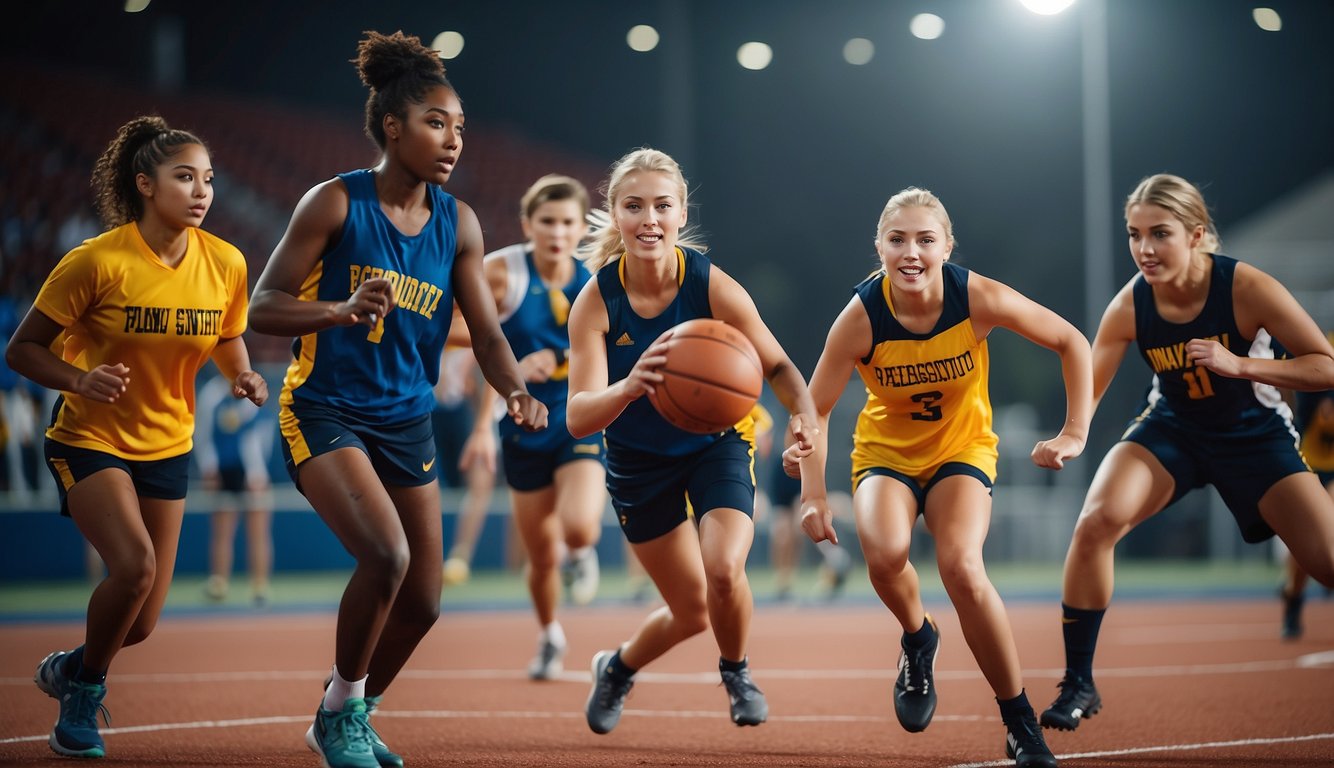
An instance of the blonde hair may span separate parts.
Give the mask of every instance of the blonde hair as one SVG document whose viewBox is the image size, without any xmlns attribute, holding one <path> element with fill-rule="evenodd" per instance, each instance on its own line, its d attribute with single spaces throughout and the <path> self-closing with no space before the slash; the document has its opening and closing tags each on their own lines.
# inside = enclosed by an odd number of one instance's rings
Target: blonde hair
<svg viewBox="0 0 1334 768">
<path fill-rule="evenodd" d="M 1218 253 L 1221 249 L 1221 241 L 1201 192 L 1195 185 L 1181 177 L 1170 174 L 1158 174 L 1142 179 L 1126 200 L 1124 214 L 1128 217 L 1132 207 L 1139 204 L 1151 204 L 1165 209 L 1181 222 L 1189 232 L 1198 226 L 1204 226 L 1205 233 L 1195 250 L 1208 253 Z"/>
<path fill-rule="evenodd" d="M 582 183 L 572 177 L 556 174 L 549 174 L 540 178 L 529 187 L 522 197 L 520 203 L 520 214 L 522 218 L 529 219 L 541 205 L 547 202 L 566 200 L 573 200 L 578 203 L 581 209 L 581 215 L 585 216 L 589 213 L 590 203 L 588 192 Z"/>
<path fill-rule="evenodd" d="M 947 211 L 939 199 L 930 190 L 914 187 L 909 187 L 893 195 L 887 202 L 878 220 L 876 236 L 876 243 L 883 237 L 888 221 L 904 208 L 921 207 L 933 209 L 939 218 L 948 244 L 955 244 L 952 222 Z"/>
<path fill-rule="evenodd" d="M 654 172 L 666 175 L 677 185 L 682 208 L 688 207 L 688 185 L 677 162 L 667 154 L 647 147 L 634 150 L 621 158 L 613 165 L 605 186 L 604 215 L 590 216 L 591 229 L 587 244 L 578 250 L 577 257 L 583 261 L 590 271 L 594 272 L 614 260 L 626 250 L 622 237 L 614 222 L 615 205 L 625 178 L 634 172 Z M 702 251 L 707 248 L 704 244 L 691 239 L 695 233 L 693 228 L 687 228 L 678 238 L 678 245 Z"/>
</svg>

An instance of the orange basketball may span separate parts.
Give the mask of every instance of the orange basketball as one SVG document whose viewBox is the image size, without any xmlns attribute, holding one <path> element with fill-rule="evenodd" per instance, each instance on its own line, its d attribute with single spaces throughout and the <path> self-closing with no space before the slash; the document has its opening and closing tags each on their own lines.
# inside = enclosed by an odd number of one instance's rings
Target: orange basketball
<svg viewBox="0 0 1334 768">
<path fill-rule="evenodd" d="M 721 320 L 701 318 L 684 322 L 672 328 L 667 354 L 667 361 L 659 370 L 664 379 L 649 396 L 651 403 L 665 420 L 683 430 L 701 434 L 722 432 L 743 419 L 753 407 L 761 392 L 763 377 L 759 356 L 746 336 Z"/>
</svg>

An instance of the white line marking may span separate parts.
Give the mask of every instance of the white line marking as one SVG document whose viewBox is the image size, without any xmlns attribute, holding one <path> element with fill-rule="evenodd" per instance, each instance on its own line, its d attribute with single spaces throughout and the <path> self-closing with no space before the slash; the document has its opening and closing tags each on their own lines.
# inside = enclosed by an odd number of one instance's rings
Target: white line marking
<svg viewBox="0 0 1334 768">
<path fill-rule="evenodd" d="M 1296 658 L 1229 663 L 1106 668 L 1096 669 L 1097 678 L 1125 678 L 1259 673 L 1305 669 L 1334 665 L 1334 649 L 1304 655 Z M 327 671 L 289 671 L 266 671 L 118 674 L 113 677 L 116 684 L 144 683 L 155 684 L 239 683 L 296 680 L 324 680 Z M 898 675 L 895 669 L 760 669 L 755 675 L 762 680 L 890 680 Z M 527 678 L 526 671 L 514 669 L 447 669 L 443 670 L 404 670 L 398 679 L 437 680 L 518 680 Z M 654 683 L 719 685 L 719 678 L 715 672 L 645 672 L 637 674 L 637 680 Z M 936 680 L 973 680 L 982 678 L 980 672 L 974 670 L 936 670 Z M 1023 677 L 1038 679 L 1061 679 L 1064 669 L 1024 669 Z M 567 670 L 557 678 L 561 681 L 587 684 L 590 680 L 589 672 Z M 0 677 L 0 686 L 23 686 L 32 684 L 32 677 Z"/>
<path fill-rule="evenodd" d="M 1322 733 L 1302 736 L 1252 739 L 1172 745 L 1166 745 L 1061 755 L 1057 756 L 1061 761 L 1163 752 L 1177 752 L 1236 747 L 1291 743 L 1334 739 L 1334 733 Z M 984 762 L 955 764 L 947 768 L 998 768 L 1014 766 L 1014 760 L 999 760 Z"/>
</svg>

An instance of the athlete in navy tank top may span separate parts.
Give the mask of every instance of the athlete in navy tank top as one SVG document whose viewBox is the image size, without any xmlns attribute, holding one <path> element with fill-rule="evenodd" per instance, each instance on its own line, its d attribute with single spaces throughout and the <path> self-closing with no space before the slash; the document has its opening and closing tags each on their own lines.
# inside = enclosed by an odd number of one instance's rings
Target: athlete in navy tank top
<svg viewBox="0 0 1334 768">
<path fill-rule="evenodd" d="M 617 651 L 602 651 L 593 658 L 594 683 L 584 714 L 592 731 L 605 734 L 617 725 L 636 671 L 691 635 L 711 627 L 720 652 L 719 672 L 729 697 L 733 723 L 755 726 L 767 720 L 768 703 L 750 676 L 746 652 L 752 598 L 744 567 L 753 537 L 753 431 L 745 427 L 711 435 L 693 435 L 671 426 L 654 411 L 644 395 L 659 381 L 669 339 L 657 343 L 662 333 L 683 321 L 707 316 L 729 323 L 746 335 L 758 352 L 765 375 L 778 398 L 793 415 L 787 434 L 801 452 L 809 454 L 813 433 L 812 404 L 803 379 L 766 326 L 744 288 L 710 262 L 681 234 L 687 219 L 687 187 L 676 161 L 656 150 L 640 148 L 617 162 L 607 183 L 607 222 L 583 253 L 597 277 L 584 286 L 570 313 L 570 393 L 566 424 L 576 437 L 607 430 L 607 487 L 624 534 L 665 601 Z M 803 501 L 815 509 L 827 507 L 822 479 L 808 478 Z M 698 526 L 687 525 L 689 508 Z"/>
<path fill-rule="evenodd" d="M 1091 669 L 1101 621 L 1112 596 L 1115 544 L 1136 525 L 1172 504 L 1193 488 L 1212 484 L 1231 511 L 1246 542 L 1257 542 L 1277 534 L 1304 569 L 1325 585 L 1334 584 L 1334 502 L 1300 456 L 1287 407 L 1280 402 L 1274 387 L 1306 391 L 1334 386 L 1334 348 L 1283 285 L 1254 267 L 1219 254 L 1220 243 L 1202 195 L 1194 185 L 1178 176 L 1160 174 L 1143 179 L 1125 202 L 1125 215 L 1130 252 L 1139 273 L 1116 294 L 1102 317 L 1093 346 L 1095 403 L 1101 399 L 1132 341 L 1155 375 L 1144 409 L 1102 461 L 1086 497 L 1065 562 L 1062 623 L 1067 665 L 1059 696 L 1040 718 L 1045 727 L 1072 730 L 1102 707 Z M 1270 337 L 1292 353 L 1291 359 L 1274 359 Z"/>
<path fill-rule="evenodd" d="M 415 37 L 369 32 L 359 45 L 356 62 L 363 81 L 371 88 L 364 127 L 383 155 L 375 169 L 346 174 L 318 185 L 303 197 L 255 288 L 249 319 L 258 332 L 298 337 L 281 400 L 280 426 L 289 472 L 312 505 L 357 562 L 340 604 L 332 670 L 305 742 L 329 766 L 402 766 L 371 726 L 368 716 L 437 616 L 442 583 L 440 494 L 436 479 L 437 463 L 430 414 L 453 297 L 471 329 L 475 352 L 487 381 L 505 394 L 510 417 L 536 430 L 546 425 L 546 407 L 529 394 L 500 328 L 482 275 L 482 230 L 472 209 L 443 192 L 461 152 L 464 117 L 459 96 L 444 75 L 440 58 Z"/>
</svg>

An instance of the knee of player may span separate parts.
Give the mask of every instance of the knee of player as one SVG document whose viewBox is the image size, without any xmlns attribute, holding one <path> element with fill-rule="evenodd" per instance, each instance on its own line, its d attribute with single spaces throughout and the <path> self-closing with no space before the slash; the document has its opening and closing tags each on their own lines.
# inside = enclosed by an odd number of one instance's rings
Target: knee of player
<svg viewBox="0 0 1334 768">
<path fill-rule="evenodd" d="M 132 600 L 140 600 L 152 590 L 157 575 L 155 554 L 150 547 L 125 554 L 106 562 L 108 578 Z"/>
<path fill-rule="evenodd" d="M 902 573 L 907 567 L 909 560 L 909 547 L 885 546 L 878 543 L 870 544 L 863 540 L 863 552 L 869 573 L 873 576 L 884 578 L 892 578 Z"/>
<path fill-rule="evenodd" d="M 938 550 L 937 557 L 939 571 L 942 582 L 956 601 L 961 598 L 971 600 L 978 599 L 992 588 L 986 573 L 981 552 L 950 552 L 946 550 Z"/>
</svg>

